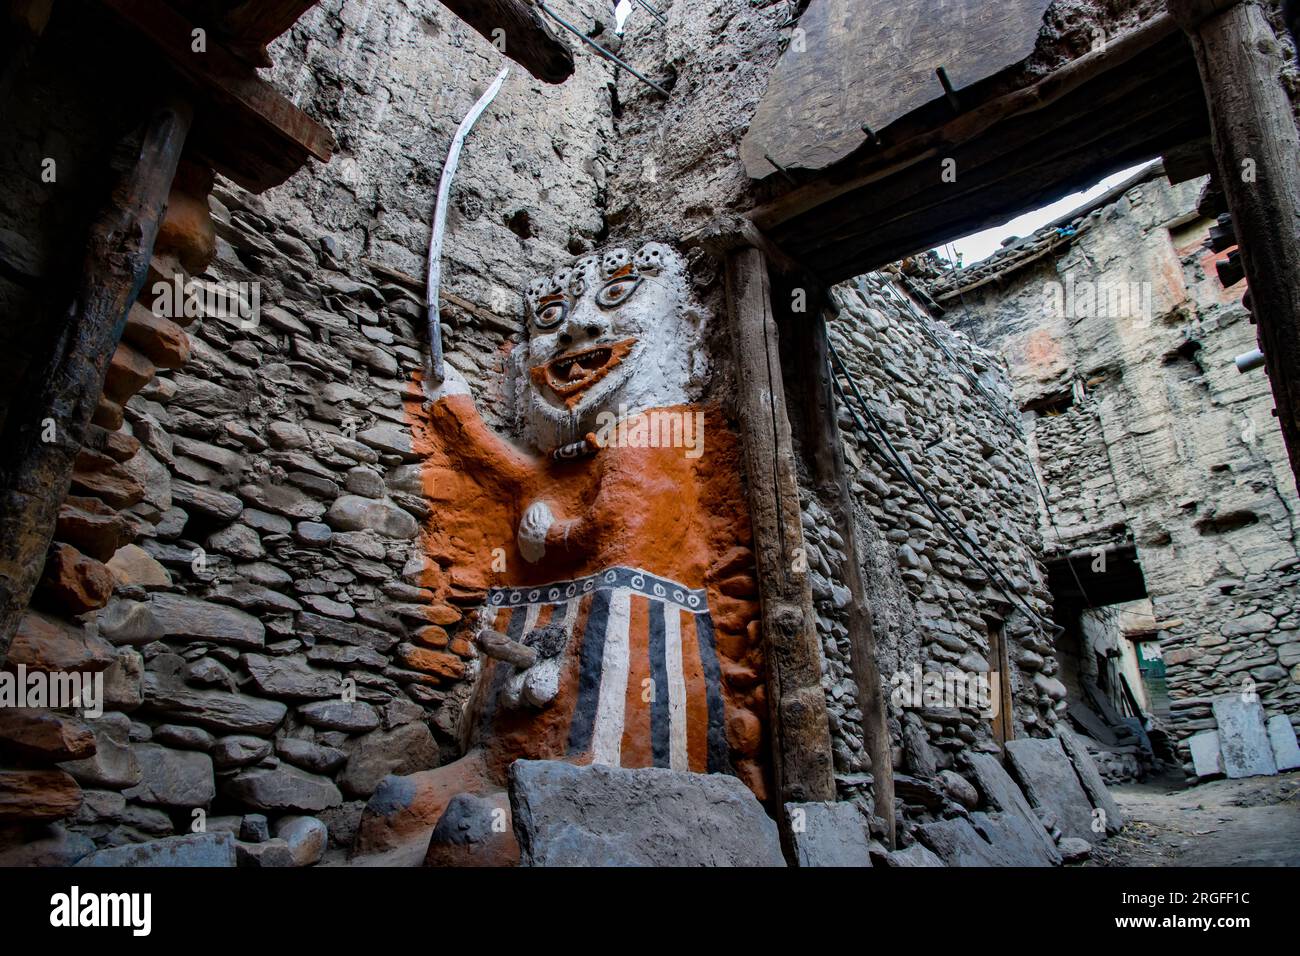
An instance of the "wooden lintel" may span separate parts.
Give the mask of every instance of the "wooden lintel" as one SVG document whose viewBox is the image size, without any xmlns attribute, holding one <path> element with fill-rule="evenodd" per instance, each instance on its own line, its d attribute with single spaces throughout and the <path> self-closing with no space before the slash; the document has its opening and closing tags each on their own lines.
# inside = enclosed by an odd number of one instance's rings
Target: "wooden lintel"
<svg viewBox="0 0 1300 956">
<path fill-rule="evenodd" d="M 335 147 L 331 132 L 306 114 L 256 74 L 253 66 L 225 46 L 211 31 L 204 38 L 204 51 L 195 51 L 195 26 L 170 6 L 157 0 L 98 0 L 103 5 L 162 54 L 163 60 L 209 102 L 196 105 L 196 144 L 217 169 L 252 191 L 261 191 L 284 180 L 311 157 L 327 163 Z"/>
</svg>

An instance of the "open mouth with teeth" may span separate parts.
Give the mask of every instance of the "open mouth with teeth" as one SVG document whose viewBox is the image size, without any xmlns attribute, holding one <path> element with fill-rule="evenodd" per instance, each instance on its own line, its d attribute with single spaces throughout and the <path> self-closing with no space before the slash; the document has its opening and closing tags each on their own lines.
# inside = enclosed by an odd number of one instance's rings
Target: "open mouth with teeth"
<svg viewBox="0 0 1300 956">
<path fill-rule="evenodd" d="M 583 393 L 619 366 L 635 344 L 637 339 L 628 339 L 617 343 L 608 343 L 584 349 L 568 352 L 532 369 L 531 376 L 538 388 L 546 387 L 571 408 L 581 399 Z"/>
</svg>

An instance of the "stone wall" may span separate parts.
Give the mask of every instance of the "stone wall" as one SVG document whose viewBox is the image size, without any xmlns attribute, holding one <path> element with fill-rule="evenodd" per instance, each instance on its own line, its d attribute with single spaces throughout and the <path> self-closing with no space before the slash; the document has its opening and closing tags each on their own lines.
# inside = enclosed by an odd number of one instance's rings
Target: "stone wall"
<svg viewBox="0 0 1300 956">
<path fill-rule="evenodd" d="M 0 815 L 29 822 L 3 839 L 8 859 L 70 859 L 91 849 L 193 830 L 198 809 L 208 831 L 244 829 L 243 862 L 283 862 L 283 848 L 240 821 L 249 813 L 269 815 L 272 832 L 298 814 L 317 814 L 335 846 L 346 847 L 365 800 L 383 775 L 424 769 L 453 754 L 473 651 L 454 628 L 462 612 L 426 590 L 417 525 L 428 513 L 409 427 L 424 395 L 412 378 L 427 353 L 421 279 L 438 173 L 455 127 L 502 62 L 498 54 L 431 0 L 407 5 L 324 3 L 274 46 L 276 81 L 338 133 L 341 149 L 329 167 L 309 167 L 264 198 L 239 189 L 194 171 L 178 178 L 144 301 L 134 311 L 95 420 L 115 433 L 109 456 L 84 453 L 59 532 L 94 555 L 58 544 L 32 615 L 24 623 L 9 664 L 105 671 L 108 713 L 94 721 L 61 724 L 74 739 L 36 763 L 94 754 L 60 766 L 72 776 L 31 777 L 28 797 Z M 504 354 L 523 328 L 516 316 L 524 279 L 583 248 L 602 232 L 598 161 L 609 126 L 608 65 L 585 57 L 571 82 L 552 89 L 517 68 L 466 148 L 455 192 L 443 286 L 464 294 L 442 314 L 448 362 L 481 389 L 490 421 L 506 422 Z M 256 317 L 176 315 L 178 326 L 149 309 L 155 281 L 188 274 L 257 299 Z M 0 732 L 7 753 L 34 729 L 9 723 Z M 67 830 L 44 831 L 38 821 L 74 811 Z M 30 143 L 11 159 L 37 158 L 41 147 Z M 579 22 L 586 14 L 561 1 L 556 7 Z M 77 167 L 69 162 L 63 173 L 77 187 Z"/>
<path fill-rule="evenodd" d="M 1215 255 L 1202 245 L 1212 223 L 1195 214 L 1200 181 L 1171 186 L 1159 170 L 1078 220 L 1061 224 L 1076 235 L 1045 229 L 953 280 L 962 286 L 986 278 L 990 282 L 954 298 L 951 282 L 938 288 L 954 324 L 1009 361 L 1017 404 L 1026 410 L 1056 527 L 1043 526 L 1049 550 L 1056 557 L 1075 549 L 1125 543 L 1134 545 L 1157 620 L 1172 699 L 1169 728 L 1179 741 L 1214 724 L 1208 699 L 1239 690 L 1247 678 L 1255 683 L 1268 714 L 1283 713 L 1299 723 L 1297 581 L 1295 485 L 1273 416 L 1270 387 L 1263 370 L 1240 375 L 1232 359 L 1256 347 L 1255 331 L 1240 301 L 1245 283 L 1224 290 L 1214 270 Z M 1098 306 L 1088 306 L 1085 291 L 1098 293 Z M 1056 288 L 1075 297 L 1058 301 Z"/>
<path fill-rule="evenodd" d="M 1020 430 L 1004 422 L 1012 410 L 1008 378 L 996 358 L 918 308 L 911 312 L 885 287 L 905 288 L 896 275 L 878 274 L 835 288 L 830 340 L 917 482 L 964 533 L 980 544 L 1011 584 L 1010 595 L 954 542 L 902 473 L 873 448 L 841 402 L 839 416 L 864 561 L 863 576 L 875 624 L 879 666 L 888 698 L 901 686 L 896 675 L 921 673 L 983 675 L 990 671 L 990 628 L 998 627 L 1006 643 L 1015 736 L 1046 736 L 1058 722 L 1065 690 L 1058 680 L 1049 636 L 1025 611 L 1022 602 L 1042 621 L 1049 612 L 1029 460 Z M 837 782 L 843 797 L 861 797 L 869 788 L 869 769 L 849 661 L 843 538 L 829 519 L 830 504 L 805 489 L 804 525 L 824 656 L 824 681 L 831 718 Z M 967 753 L 999 753 L 987 715 L 977 706 L 903 706 L 899 696 L 888 709 L 897 767 L 903 774 L 898 811 L 905 830 L 943 814 L 945 801 L 960 803 Z M 927 782 L 940 795 L 936 803 L 925 798 Z M 971 380 L 978 381 L 992 402 L 978 393 Z M 907 778 L 922 780 L 914 790 Z"/>
</svg>

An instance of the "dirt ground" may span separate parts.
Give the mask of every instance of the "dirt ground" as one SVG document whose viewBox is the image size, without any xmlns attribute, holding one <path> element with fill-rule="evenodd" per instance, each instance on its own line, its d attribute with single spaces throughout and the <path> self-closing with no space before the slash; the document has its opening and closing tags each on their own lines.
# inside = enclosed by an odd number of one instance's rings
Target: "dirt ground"
<svg viewBox="0 0 1300 956">
<path fill-rule="evenodd" d="M 1300 866 L 1300 772 L 1276 776 L 1213 781 L 1188 788 L 1172 780 L 1119 785 L 1110 789 L 1126 817 L 1124 831 L 1097 846 L 1088 865 L 1145 867 L 1166 866 Z"/>
</svg>

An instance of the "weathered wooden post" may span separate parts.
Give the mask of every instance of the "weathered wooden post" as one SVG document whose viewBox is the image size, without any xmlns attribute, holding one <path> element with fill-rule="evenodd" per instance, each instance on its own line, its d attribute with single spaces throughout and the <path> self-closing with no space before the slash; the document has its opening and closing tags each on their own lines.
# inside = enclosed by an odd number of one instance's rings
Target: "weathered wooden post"
<svg viewBox="0 0 1300 956">
<path fill-rule="evenodd" d="M 775 319 L 772 310 L 767 259 L 762 251 L 746 245 L 726 253 L 726 286 L 737 379 L 736 405 L 743 442 L 762 611 L 762 632 L 767 668 L 777 803 L 833 800 L 835 796 L 828 717 L 820 677 L 820 653 L 805 553 L 790 427 L 786 407 Z"/>
<path fill-rule="evenodd" d="M 24 400 L 9 411 L 1 441 L 6 452 L 0 470 L 0 664 L 4 657 L 42 571 L 55 528 L 58 510 L 69 490 L 73 466 L 103 388 L 107 364 L 121 336 L 129 310 L 144 283 L 152 251 L 192 117 L 189 105 L 177 103 L 158 110 L 147 125 L 136 164 L 117 184 L 104 210 L 89 227 L 80 276 L 70 277 L 71 293 L 43 319 L 56 329 L 44 354 L 33 359 L 16 394 Z"/>
<path fill-rule="evenodd" d="M 887 723 L 886 703 L 877 660 L 873 617 L 862 577 L 862 552 L 858 547 L 857 524 L 834 397 L 834 386 L 829 357 L 827 323 L 819 312 L 797 326 L 805 410 L 804 439 L 816 489 L 830 504 L 830 509 L 844 543 L 845 559 L 842 569 L 844 584 L 851 596 L 847 606 L 851 669 L 858 691 L 857 704 L 861 711 L 865 745 L 872 762 L 874 810 L 886 823 L 889 847 L 895 846 L 894 789 L 892 767 L 892 745 Z"/>
<path fill-rule="evenodd" d="M 1300 386 L 1295 377 L 1300 367 L 1300 141 L 1289 101 L 1279 79 L 1282 58 L 1274 35 L 1257 3 L 1234 0 L 1168 0 L 1168 9 L 1188 35 L 1193 46 L 1209 110 L 1219 183 L 1226 197 L 1240 247 L 1277 412 L 1294 475 L 1300 476 Z"/>
</svg>

